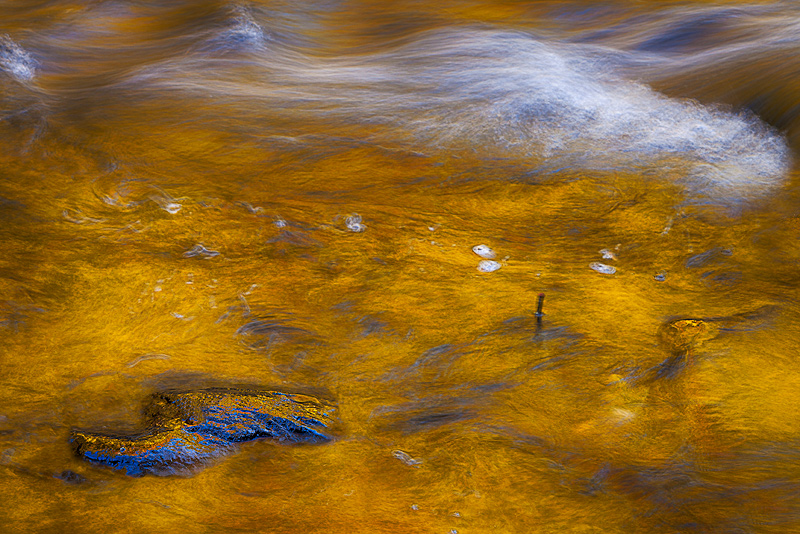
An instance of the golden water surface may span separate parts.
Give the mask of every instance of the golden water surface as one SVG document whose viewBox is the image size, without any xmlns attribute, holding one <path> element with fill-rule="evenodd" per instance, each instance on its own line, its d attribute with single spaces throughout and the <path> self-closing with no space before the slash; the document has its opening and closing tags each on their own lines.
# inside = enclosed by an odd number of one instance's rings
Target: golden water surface
<svg viewBox="0 0 800 534">
<path fill-rule="evenodd" d="M 800 533 L 800 196 L 793 162 L 800 109 L 800 11 L 790 3 L 395 2 L 58 1 L 0 2 L 0 530 L 9 532 L 530 533 Z M 317 396 L 337 406 L 332 442 L 294 445 L 258 439 L 185 472 L 135 477 L 76 458 L 68 441 L 73 428 L 125 433 L 137 429 L 147 395 L 166 389 L 249 386 Z M 491 247 L 499 269 L 482 273 L 473 246 Z M 536 316 L 538 294 L 544 293 L 543 316 Z"/>
</svg>

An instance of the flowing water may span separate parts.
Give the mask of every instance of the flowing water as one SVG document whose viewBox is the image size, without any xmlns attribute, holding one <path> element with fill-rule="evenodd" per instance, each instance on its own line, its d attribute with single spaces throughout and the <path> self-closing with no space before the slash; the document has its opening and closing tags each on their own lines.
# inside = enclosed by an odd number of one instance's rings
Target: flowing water
<svg viewBox="0 0 800 534">
<path fill-rule="evenodd" d="M 795 159 L 800 143 L 800 10 L 795 3 L 419 1 L 376 2 L 32 1 L 0 3 L 0 415 L 0 523 L 7 532 L 646 533 L 800 533 L 800 219 L 800 186 Z M 299 445 L 256 439 L 187 469 L 135 477 L 75 457 L 68 439 L 74 428 L 123 433 L 141 427 L 143 402 L 160 390 L 251 386 L 315 396 L 337 406 L 331 442 Z"/>
</svg>

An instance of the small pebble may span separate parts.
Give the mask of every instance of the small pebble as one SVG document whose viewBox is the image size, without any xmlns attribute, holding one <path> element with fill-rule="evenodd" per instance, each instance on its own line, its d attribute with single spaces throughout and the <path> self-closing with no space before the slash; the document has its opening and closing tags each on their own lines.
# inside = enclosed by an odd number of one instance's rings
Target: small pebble
<svg viewBox="0 0 800 534">
<path fill-rule="evenodd" d="M 501 268 L 501 264 L 495 261 L 491 260 L 481 260 L 478 265 L 478 271 L 488 273 L 493 272 Z"/>
<path fill-rule="evenodd" d="M 589 263 L 589 267 L 599 273 L 604 274 L 616 274 L 616 268 L 602 263 L 596 262 Z"/>
<path fill-rule="evenodd" d="M 666 280 L 666 275 L 662 273 L 661 273 L 654 275 L 654 279 L 659 282 L 662 282 Z"/>
<path fill-rule="evenodd" d="M 473 247 L 472 249 L 475 254 L 482 258 L 491 260 L 495 258 L 496 254 L 491 248 L 484 244 L 480 244 Z"/>
<path fill-rule="evenodd" d="M 345 225 L 348 230 L 356 233 L 365 231 L 367 227 L 362 223 L 362 219 L 360 215 L 354 213 L 354 215 L 347 217 L 345 221 Z"/>
</svg>

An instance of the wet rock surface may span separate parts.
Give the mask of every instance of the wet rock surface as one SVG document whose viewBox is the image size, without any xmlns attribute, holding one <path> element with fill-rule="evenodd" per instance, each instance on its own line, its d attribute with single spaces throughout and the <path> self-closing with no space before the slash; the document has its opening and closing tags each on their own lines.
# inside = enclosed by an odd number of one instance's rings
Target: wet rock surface
<svg viewBox="0 0 800 534">
<path fill-rule="evenodd" d="M 306 395 L 232 388 L 210 388 L 206 389 L 154 393 L 149 399 L 144 410 L 146 429 L 140 433 L 123 435 L 75 430 L 71 432 L 70 443 L 75 454 L 93 463 L 124 470 L 128 475 L 139 476 L 149 473 L 160 475 L 179 474 L 208 460 L 233 451 L 236 443 L 262 438 L 271 438 L 280 442 L 299 443 L 325 442 L 331 439 L 326 432 L 333 422 L 331 415 L 336 408 L 325 401 Z"/>
</svg>

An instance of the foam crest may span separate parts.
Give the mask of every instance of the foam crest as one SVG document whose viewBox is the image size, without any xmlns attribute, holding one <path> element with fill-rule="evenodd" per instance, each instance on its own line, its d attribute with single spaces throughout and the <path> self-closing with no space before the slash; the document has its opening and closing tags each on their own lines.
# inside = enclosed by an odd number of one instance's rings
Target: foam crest
<svg viewBox="0 0 800 534">
<path fill-rule="evenodd" d="M 267 37 L 262 28 L 255 20 L 247 8 L 240 6 L 235 6 L 231 9 L 232 15 L 229 25 L 216 39 L 219 44 L 228 47 L 232 46 L 258 48 L 264 45 L 267 40 Z"/>
<path fill-rule="evenodd" d="M 243 83 L 220 68 L 167 68 L 155 75 L 162 86 L 261 100 L 260 114 L 294 114 L 297 121 L 309 116 L 328 117 L 383 127 L 375 141 L 409 145 L 416 150 L 470 150 L 490 157 L 523 158 L 523 164 L 538 172 L 565 168 L 585 172 L 644 172 L 683 183 L 690 199 L 737 201 L 762 196 L 782 182 L 791 164 L 786 140 L 755 117 L 736 114 L 689 101 L 669 98 L 615 74 L 624 57 L 615 51 L 586 45 L 546 43 L 524 33 L 460 29 L 429 32 L 402 46 L 362 56 L 328 59 L 306 56 L 296 50 L 274 47 L 254 66 L 260 74 Z M 198 73 L 216 73 L 199 80 Z"/>
<path fill-rule="evenodd" d="M 34 79 L 37 64 L 31 55 L 14 41 L 7 35 L 0 35 L 0 70 L 4 71 L 16 79 L 25 82 Z"/>
</svg>

